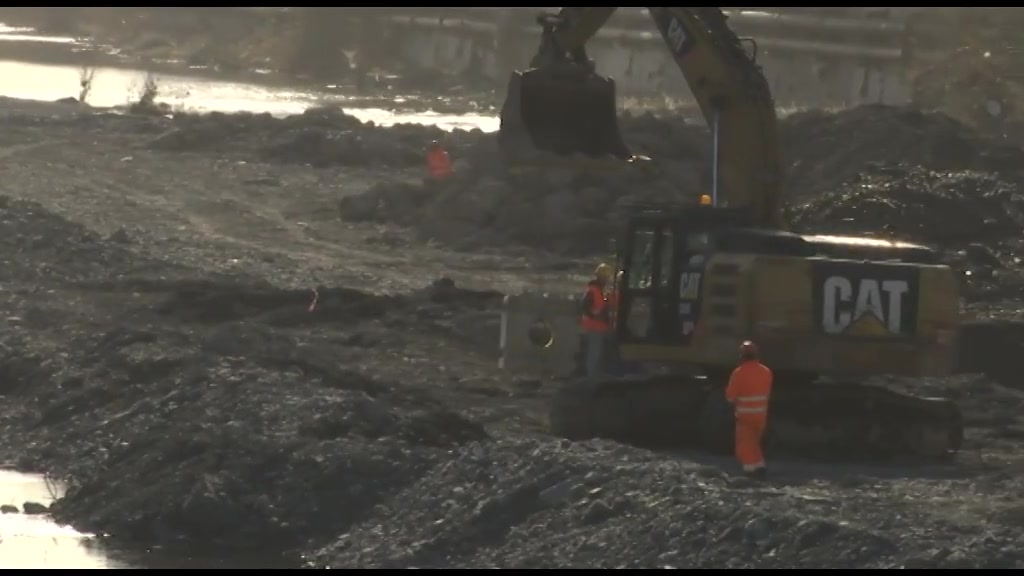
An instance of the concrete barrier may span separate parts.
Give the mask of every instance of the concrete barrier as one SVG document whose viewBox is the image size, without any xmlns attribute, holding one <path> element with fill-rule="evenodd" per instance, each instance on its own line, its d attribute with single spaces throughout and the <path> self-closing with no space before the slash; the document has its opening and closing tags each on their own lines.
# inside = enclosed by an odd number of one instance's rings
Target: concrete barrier
<svg viewBox="0 0 1024 576">
<path fill-rule="evenodd" d="M 577 299 L 563 296 L 559 297 L 535 293 L 505 296 L 501 326 L 499 368 L 507 371 L 539 373 L 550 375 L 568 375 L 575 369 L 579 343 L 579 305 Z M 545 329 L 539 330 L 542 325 Z"/>
</svg>

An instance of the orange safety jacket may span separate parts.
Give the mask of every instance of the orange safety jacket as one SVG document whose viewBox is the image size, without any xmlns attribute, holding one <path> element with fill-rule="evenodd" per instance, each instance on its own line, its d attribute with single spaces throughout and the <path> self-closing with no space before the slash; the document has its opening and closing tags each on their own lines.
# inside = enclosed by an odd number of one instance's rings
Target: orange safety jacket
<svg viewBox="0 0 1024 576">
<path fill-rule="evenodd" d="M 447 178 L 452 175 L 453 171 L 452 163 L 448 154 L 444 149 L 437 148 L 429 150 L 427 156 L 428 172 L 431 179 L 438 180 L 442 180 Z"/>
<path fill-rule="evenodd" d="M 610 313 L 611 309 L 609 303 L 604 294 L 602 285 L 596 281 L 591 281 L 587 286 L 587 290 L 584 296 L 583 303 L 583 310 L 581 318 L 581 327 L 584 331 L 593 332 L 604 332 L 609 331 L 611 327 L 610 320 Z"/>
<path fill-rule="evenodd" d="M 771 370 L 756 360 L 745 360 L 732 373 L 726 391 L 726 399 L 734 405 L 736 420 L 762 421 L 766 419 L 771 392 L 773 376 Z"/>
</svg>

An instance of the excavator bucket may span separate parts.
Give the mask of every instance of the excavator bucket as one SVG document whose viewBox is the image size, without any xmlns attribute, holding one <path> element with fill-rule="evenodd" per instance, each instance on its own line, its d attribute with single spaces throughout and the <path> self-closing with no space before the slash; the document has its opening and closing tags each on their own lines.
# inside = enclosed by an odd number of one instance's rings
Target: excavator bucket
<svg viewBox="0 0 1024 576">
<path fill-rule="evenodd" d="M 509 83 L 508 92 L 501 111 L 499 142 L 504 152 L 516 156 L 535 150 L 541 150 L 561 155 L 581 154 L 592 157 L 611 156 L 625 159 L 632 156 L 622 139 L 617 120 L 615 82 L 609 78 L 572 69 L 538 68 L 522 72 L 514 72 Z"/>
</svg>

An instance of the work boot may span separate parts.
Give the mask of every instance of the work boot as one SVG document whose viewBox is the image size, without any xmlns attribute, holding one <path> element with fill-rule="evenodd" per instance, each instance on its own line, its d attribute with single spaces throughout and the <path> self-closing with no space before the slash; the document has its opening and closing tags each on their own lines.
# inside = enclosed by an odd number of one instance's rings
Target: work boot
<svg viewBox="0 0 1024 576">
<path fill-rule="evenodd" d="M 768 476 L 766 467 L 761 467 L 751 472 L 750 475 L 751 478 L 760 481 L 767 481 Z"/>
</svg>

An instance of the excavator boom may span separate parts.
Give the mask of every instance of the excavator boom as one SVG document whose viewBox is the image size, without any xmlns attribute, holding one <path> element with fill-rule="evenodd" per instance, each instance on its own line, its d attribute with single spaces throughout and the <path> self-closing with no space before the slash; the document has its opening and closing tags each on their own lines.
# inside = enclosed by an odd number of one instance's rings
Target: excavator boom
<svg viewBox="0 0 1024 576">
<path fill-rule="evenodd" d="M 719 8 L 691 8 L 650 7 L 646 8 L 690 88 L 714 137 L 710 193 L 716 206 L 750 209 L 755 224 L 781 228 L 781 161 L 778 147 L 777 120 L 768 83 L 752 56 L 746 53 L 739 38 L 726 26 L 726 17 Z M 512 153 L 526 145 L 561 154 L 581 153 L 591 156 L 629 156 L 628 151 L 620 136 L 616 119 L 614 82 L 597 74 L 585 54 L 586 43 L 606 24 L 617 8 L 566 7 L 557 14 L 540 17 L 544 36 L 531 70 L 514 74 L 502 114 L 501 138 L 503 146 Z"/>
</svg>

